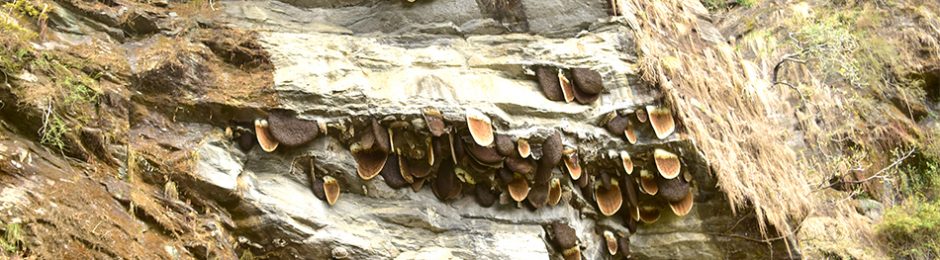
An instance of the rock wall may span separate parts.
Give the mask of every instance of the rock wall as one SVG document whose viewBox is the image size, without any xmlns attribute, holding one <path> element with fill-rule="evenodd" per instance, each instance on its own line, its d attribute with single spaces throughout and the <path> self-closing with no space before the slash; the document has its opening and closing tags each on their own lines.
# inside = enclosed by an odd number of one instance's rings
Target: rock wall
<svg viewBox="0 0 940 260">
<path fill-rule="evenodd" d="M 405 1 L 353 0 L 307 1 L 107 1 L 51 0 L 46 42 L 37 48 L 47 54 L 78 57 L 74 71 L 95 75 L 94 100 L 70 110 L 32 101 L 60 92 L 39 87 L 56 86 L 53 76 L 36 71 L 4 76 L 0 91 L 0 160 L 0 183 L 0 222 L 22 225 L 31 237 L 19 243 L 37 258 L 92 258 L 233 259 L 237 258 L 308 259 L 563 259 L 577 248 L 582 259 L 643 259 L 762 258 L 800 256 L 777 241 L 760 241 L 753 215 L 733 212 L 695 145 L 688 139 L 678 117 L 674 131 L 653 130 L 650 107 L 664 108 L 659 115 L 672 119 L 674 113 L 664 106 L 659 89 L 640 80 L 633 31 L 623 17 L 612 17 L 608 1 L 549 0 Z M 432 162 L 433 171 L 396 190 L 383 175 L 365 181 L 355 151 L 364 146 L 365 133 L 376 127 L 392 130 L 395 157 L 424 161 L 433 150 L 438 161 L 453 160 L 459 170 L 444 171 Z M 532 157 L 524 160 L 541 165 L 528 173 L 505 173 L 506 158 L 521 159 L 515 155 L 498 154 L 496 162 L 484 163 L 472 153 L 495 148 L 480 145 L 467 128 L 469 111 L 479 112 L 499 138 L 530 141 Z M 645 187 L 634 204 L 628 191 L 665 181 L 654 159 L 657 148 L 672 153 L 682 170 L 677 180 L 690 183 L 692 208 L 684 217 L 673 213 L 670 202 Z M 603 88 L 595 101 L 551 101 L 543 80 L 558 82 L 557 69 L 573 80 L 572 68 L 583 68 L 599 73 Z M 42 132 L 49 114 L 56 111 L 70 124 L 83 124 L 58 151 L 40 145 L 33 133 Z M 264 141 L 279 113 L 299 121 L 297 137 L 317 131 L 312 140 L 265 150 Z M 515 202 L 507 183 L 527 183 L 535 194 L 551 180 L 558 180 L 559 203 L 536 203 L 533 195 Z M 594 191 L 623 187 L 613 193 L 624 202 L 616 208 L 600 208 Z M 439 110 L 446 134 L 436 137 L 425 117 L 428 108 Z M 327 177 L 338 182 L 339 198 L 332 204 L 323 200 Z M 604 232 L 610 232 L 621 246 L 617 255 L 610 255 Z M 572 229 L 576 247 L 560 246 L 566 229 Z M 542 166 L 540 161 L 554 151 L 564 161 Z M 493 205 L 481 206 L 481 190 L 497 197 Z M 442 196 L 442 175 L 455 180 L 449 193 Z M 621 154 L 630 154 L 634 170 L 625 168 Z M 584 170 L 578 179 L 569 165 L 573 160 Z M 624 135 L 628 124 L 636 141 Z"/>
<path fill-rule="evenodd" d="M 275 104 L 248 108 L 259 119 L 274 108 L 291 110 L 301 118 L 329 124 L 327 135 L 299 147 L 279 148 L 271 154 L 256 146 L 244 152 L 223 135 L 208 138 L 197 148 L 198 162 L 194 172 L 198 181 L 209 185 L 219 200 L 232 200 L 231 214 L 239 235 L 245 237 L 258 253 L 293 258 L 324 258 L 328 257 L 421 259 L 432 258 L 514 259 L 562 258 L 562 250 L 553 244 L 550 224 L 563 222 L 576 230 L 583 256 L 588 259 L 618 258 L 624 255 L 609 256 L 601 234 L 607 229 L 629 238 L 633 258 L 744 258 L 767 257 L 766 243 L 743 247 L 741 243 L 754 243 L 728 234 L 754 232 L 745 216 L 734 216 L 694 147 L 678 133 L 661 140 L 649 129 L 640 130 L 636 145 L 605 129 L 604 119 L 612 113 L 630 114 L 647 106 L 660 104 L 658 91 L 638 80 L 631 32 L 621 19 L 609 16 L 606 1 L 420 1 L 413 3 L 394 1 L 313 2 L 309 1 L 222 1 L 222 22 L 239 29 L 258 32 L 258 42 L 271 58 Z M 337 130 L 355 128 L 356 122 L 373 118 L 385 123 L 419 117 L 428 106 L 441 110 L 448 125 L 466 124 L 465 111 L 470 107 L 490 116 L 497 134 L 543 141 L 553 130 L 561 131 L 566 147 L 575 147 L 588 171 L 603 168 L 610 152 L 626 151 L 652 166 L 652 149 L 665 148 L 681 153 L 683 165 L 694 177 L 695 208 L 685 217 L 674 216 L 658 197 L 642 195 L 641 199 L 662 208 L 662 217 L 654 223 L 641 225 L 631 234 L 627 227 L 627 206 L 611 218 L 599 214 L 592 194 L 585 194 L 560 166 L 552 176 L 562 179 L 564 195 L 560 205 L 536 209 L 504 198 L 493 207 L 480 207 L 470 191 L 451 201 L 440 201 L 428 187 L 417 191 L 390 188 L 378 177 L 366 182 L 356 174 L 357 163 L 348 150 L 351 136 Z M 601 73 L 605 88 L 598 101 L 586 105 L 551 101 L 541 93 L 534 70 L 545 65 L 564 68 L 587 67 Z M 318 173 L 337 177 L 343 188 L 337 203 L 331 206 L 312 193 Z M 314 174 L 303 171 L 297 162 L 313 157 Z M 235 110 L 243 105 L 225 104 Z"/>
</svg>

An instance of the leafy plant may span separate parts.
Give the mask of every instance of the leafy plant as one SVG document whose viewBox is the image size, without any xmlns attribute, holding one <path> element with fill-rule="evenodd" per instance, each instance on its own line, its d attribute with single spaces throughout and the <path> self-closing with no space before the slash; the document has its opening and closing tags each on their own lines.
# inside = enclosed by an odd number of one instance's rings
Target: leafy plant
<svg viewBox="0 0 940 260">
<path fill-rule="evenodd" d="M 35 34 L 28 30 L 24 29 L 0 14 L 0 30 L 6 35 L 0 36 L 0 71 L 7 74 L 14 73 L 20 71 L 28 61 L 30 49 L 26 43 L 28 40 L 34 38 Z"/>
<path fill-rule="evenodd" d="M 86 104 L 94 102 L 99 94 L 97 80 L 82 72 L 81 62 L 67 55 L 61 55 L 54 51 L 42 51 L 32 48 L 29 42 L 36 38 L 37 34 L 26 28 L 19 26 L 23 20 L 32 20 L 40 25 L 44 24 L 49 9 L 47 5 L 41 5 L 39 1 L 17 0 L 7 2 L 1 5 L 7 12 L 0 13 L 0 31 L 4 32 L 0 37 L 0 80 L 8 80 L 10 76 L 19 74 L 22 70 L 27 70 L 34 74 L 43 76 L 53 82 L 43 85 L 55 87 L 60 94 L 48 96 L 45 100 L 34 105 L 43 106 L 42 126 L 38 132 L 41 143 L 54 148 L 64 149 L 66 143 L 63 139 L 70 130 L 70 122 L 74 122 L 73 118 L 81 119 L 85 112 L 78 104 Z M 14 85 L 14 91 L 21 91 L 27 95 L 31 90 L 21 85 Z M 80 116 L 63 117 L 63 115 L 76 115 Z"/>
<path fill-rule="evenodd" d="M 24 0 L 16 0 L 14 1 L 8 2 L 2 5 L 4 8 L 18 13 L 32 18 L 36 18 L 44 20 L 48 18 L 48 14 L 49 6 L 45 4 L 41 7 L 32 1 Z"/>
<path fill-rule="evenodd" d="M 884 216 L 883 220 L 876 229 L 879 236 L 886 244 L 885 248 L 896 257 L 911 259 L 935 259 L 940 257 L 940 233 L 940 188 L 940 161 L 936 160 L 940 157 L 935 147 L 928 144 L 923 146 L 921 152 L 901 169 L 898 178 L 897 188 L 904 199 L 902 204 L 888 209 Z"/>
<path fill-rule="evenodd" d="M 894 255 L 901 258 L 914 259 L 934 259 L 940 256 L 940 236 L 936 236 L 940 233 L 940 202 L 928 202 L 921 199 L 910 199 L 903 204 L 892 208 L 887 211 L 882 222 L 877 227 L 878 236 L 887 244 L 886 248 Z"/>
<path fill-rule="evenodd" d="M 904 166 L 901 171 L 900 178 L 898 185 L 898 189 L 903 196 L 907 198 L 916 198 L 930 200 L 936 200 L 940 195 L 940 162 L 928 159 L 930 157 L 920 156 L 923 158 L 916 158 L 915 162 Z"/>
<path fill-rule="evenodd" d="M 68 127 L 65 122 L 55 112 L 50 109 L 44 117 L 42 128 L 40 130 L 41 135 L 40 142 L 43 144 L 55 147 L 61 150 L 64 149 L 65 143 L 63 139 L 64 135 L 69 131 Z"/>
</svg>

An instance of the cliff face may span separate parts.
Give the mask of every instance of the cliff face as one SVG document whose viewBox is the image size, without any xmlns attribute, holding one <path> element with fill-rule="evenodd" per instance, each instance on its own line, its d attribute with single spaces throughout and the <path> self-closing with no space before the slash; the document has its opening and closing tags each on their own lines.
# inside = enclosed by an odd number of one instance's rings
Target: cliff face
<svg viewBox="0 0 940 260">
<path fill-rule="evenodd" d="M 687 47 L 681 37 L 649 33 L 664 19 L 659 12 L 676 8 L 692 13 L 694 42 L 707 51 L 726 39 L 697 2 L 660 6 L 642 1 L 509 0 L 407 1 L 98 1 L 9 1 L 3 29 L 11 33 L 4 41 L 0 162 L 0 220 L 5 226 L 4 256 L 111 258 L 427 259 L 432 258 L 499 259 L 574 259 L 622 258 L 667 259 L 800 257 L 798 235 L 807 201 L 781 202 L 767 197 L 806 197 L 807 183 L 792 186 L 800 193 L 767 194 L 766 189 L 803 181 L 803 176 L 735 182 L 733 162 L 714 162 L 714 152 L 725 148 L 746 164 L 759 155 L 794 153 L 774 151 L 777 139 L 723 140 L 732 145 L 715 148 L 710 127 L 722 122 L 700 120 L 705 117 L 738 118 L 738 114 L 716 115 L 697 102 L 695 91 L 683 92 L 682 55 L 666 56 L 659 48 Z M 603 89 L 592 97 L 575 68 L 597 73 Z M 837 241 L 843 238 L 816 232 L 805 240 Z M 756 81 L 766 77 L 753 68 L 740 71 Z M 768 110 L 790 106 L 790 101 L 776 101 Z M 765 240 L 768 221 L 778 233 Z M 651 41 L 678 38 L 657 48 Z M 765 124 L 784 124 L 791 119 L 774 118 Z M 713 93 L 737 93 L 732 89 L 715 88 Z M 522 142 L 531 146 L 531 156 L 522 152 Z M 495 134 L 493 145 L 485 141 L 488 132 Z M 510 191 L 522 184 L 525 196 Z"/>
<path fill-rule="evenodd" d="M 236 2 L 223 4 L 224 21 L 237 29 L 257 31 L 257 43 L 269 56 L 274 69 L 269 95 L 276 99 L 274 106 L 243 105 L 226 100 L 222 102 L 232 110 L 246 108 L 261 110 L 238 115 L 249 121 L 274 107 L 288 109 L 308 120 L 356 126 L 358 120 L 378 119 L 388 127 L 396 121 L 411 123 L 428 107 L 439 110 L 458 138 L 469 138 L 464 130 L 466 110 L 472 108 L 489 115 L 498 134 L 539 144 L 554 131 L 561 131 L 565 145 L 576 150 L 589 175 L 598 176 L 600 171 L 620 171 L 613 162 L 623 150 L 650 164 L 653 147 L 682 151 L 684 163 L 696 177 L 696 207 L 687 217 L 674 217 L 667 205 L 657 205 L 664 216 L 654 224 L 643 225 L 633 234 L 625 227 L 626 207 L 612 218 L 600 215 L 592 194 L 583 192 L 559 165 L 553 175 L 563 182 L 564 197 L 558 206 L 529 209 L 526 200 L 518 206 L 504 194 L 496 206 L 482 207 L 477 203 L 473 186 L 467 185 L 459 198 L 440 201 L 428 186 L 417 192 L 407 189 L 393 190 L 379 177 L 365 182 L 356 174 L 356 162 L 347 150 L 349 136 L 330 127 L 327 135 L 310 144 L 266 153 L 257 148 L 244 152 L 223 138 L 207 138 L 197 148 L 197 180 L 216 187 L 221 194 L 239 194 L 238 207 L 230 211 L 239 229 L 265 252 L 290 257 L 325 257 L 336 251 L 348 252 L 355 258 L 434 258 L 448 256 L 464 258 L 547 258 L 561 255 L 562 248 L 554 246 L 546 227 L 558 221 L 576 229 L 585 258 L 608 258 L 601 233 L 608 230 L 630 238 L 630 247 L 635 256 L 652 258 L 753 257 L 767 253 L 763 250 L 732 250 L 739 241 L 712 234 L 726 231 L 736 220 L 690 144 L 677 134 L 661 141 L 644 127 L 637 144 L 630 144 L 621 134 L 609 133 L 600 122 L 610 113 L 630 113 L 661 102 L 657 89 L 637 81 L 631 31 L 620 21 L 609 19 L 605 2 L 583 4 L 561 1 L 532 1 L 491 11 L 484 8 L 487 3 L 381 2 L 335 7 L 299 8 L 312 3 Z M 590 68 L 602 73 L 605 90 L 596 102 L 585 105 L 547 100 L 542 94 L 534 71 L 541 65 Z M 310 192 L 310 185 L 324 174 L 338 178 L 343 190 L 336 205 L 328 206 Z M 493 19 L 510 13 L 525 18 L 501 23 Z M 302 170 L 306 158 L 313 158 L 314 175 Z M 402 130 L 428 136 L 418 123 Z M 238 180 L 247 181 L 248 190 L 236 190 Z M 504 182 L 493 180 L 497 190 L 506 191 Z M 527 27 L 530 34 L 507 34 Z M 204 100 L 194 99 L 195 106 L 204 106 Z M 655 204 L 653 197 L 641 197 Z"/>
</svg>

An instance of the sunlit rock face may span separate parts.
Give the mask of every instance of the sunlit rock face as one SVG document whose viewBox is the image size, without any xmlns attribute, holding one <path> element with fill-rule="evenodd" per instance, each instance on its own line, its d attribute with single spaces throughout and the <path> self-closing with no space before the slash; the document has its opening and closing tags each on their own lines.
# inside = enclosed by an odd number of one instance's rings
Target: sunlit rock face
<svg viewBox="0 0 940 260">
<path fill-rule="evenodd" d="M 656 133 L 650 121 L 647 106 L 664 107 L 658 90 L 639 81 L 631 29 L 619 19 L 610 17 L 606 1 L 399 1 L 224 1 L 220 7 L 227 26 L 258 32 L 258 43 L 269 55 L 273 69 L 273 100 L 270 107 L 247 106 L 236 101 L 220 105 L 228 109 L 255 111 L 259 120 L 275 108 L 293 111 L 297 117 L 322 122 L 321 134 L 310 143 L 266 152 L 257 146 L 240 148 L 237 138 L 211 137 L 197 149 L 196 179 L 208 187 L 204 190 L 227 203 L 238 234 L 256 253 L 295 258 L 406 259 L 561 259 L 569 248 L 560 248 L 550 225 L 559 222 L 575 229 L 581 256 L 587 259 L 614 259 L 626 256 L 626 250 L 610 255 L 602 233 L 612 231 L 619 240 L 629 238 L 629 254 L 636 258 L 754 258 L 767 252 L 765 244 L 742 248 L 742 241 L 720 234 L 745 230 L 723 199 L 696 147 L 680 132 Z M 433 165 L 429 177 L 412 177 L 408 188 L 392 189 L 380 175 L 367 181 L 361 178 L 350 148 L 362 146 L 373 119 L 391 136 L 391 153 Z M 499 155 L 497 163 L 483 163 L 467 121 L 471 110 L 484 114 L 492 131 L 518 145 L 520 139 L 531 143 L 531 161 L 539 170 L 500 176 L 506 158 L 520 155 Z M 657 172 L 653 151 L 658 148 L 676 154 L 681 162 L 681 179 L 690 183 L 694 204 L 687 216 L 675 216 L 666 198 L 639 189 L 640 171 L 652 172 L 651 184 L 664 177 Z M 549 101 L 536 71 L 543 66 L 574 82 L 570 69 L 583 68 L 600 73 L 603 88 L 596 101 L 584 102 Z M 560 180 L 562 196 L 555 206 L 531 202 L 536 194 L 518 203 L 511 199 L 506 184 L 515 178 L 524 178 L 534 194 L 550 180 Z M 610 216 L 601 213 L 594 190 L 617 186 L 623 193 L 622 201 Z M 457 196 L 443 199 L 435 181 L 448 169 L 458 176 Z M 425 109 L 434 108 L 441 112 L 448 133 L 437 137 L 429 132 Z M 325 176 L 337 180 L 341 190 L 333 206 L 317 196 Z M 657 221 L 639 222 L 631 233 L 631 213 L 638 205 L 659 209 Z M 583 172 L 578 180 L 573 179 L 565 162 L 542 162 L 559 152 L 567 160 L 574 153 Z M 499 197 L 492 207 L 480 206 L 476 187 L 483 185 Z M 628 141 L 623 127 L 609 125 L 614 118 L 624 119 L 637 142 Z M 630 173 L 622 164 L 621 152 L 629 154 L 635 167 Z M 634 203 L 626 196 L 628 187 L 638 194 Z M 561 137 L 559 146 L 547 144 L 556 133 Z M 449 159 L 454 170 L 439 165 Z"/>
</svg>

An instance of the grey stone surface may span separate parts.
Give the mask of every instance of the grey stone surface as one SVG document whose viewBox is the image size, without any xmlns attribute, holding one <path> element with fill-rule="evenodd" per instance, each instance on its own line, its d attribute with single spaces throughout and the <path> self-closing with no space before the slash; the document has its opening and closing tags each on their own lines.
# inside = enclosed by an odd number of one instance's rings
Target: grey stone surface
<svg viewBox="0 0 940 260">
<path fill-rule="evenodd" d="M 880 221 L 883 215 L 884 211 L 884 205 L 876 200 L 868 199 L 859 199 L 857 202 L 856 210 L 861 214 L 866 216 L 874 221 Z"/>
<path fill-rule="evenodd" d="M 231 153 L 222 146 L 207 145 L 199 148 L 197 152 L 201 159 L 197 162 L 196 169 L 200 174 L 195 176 L 202 181 L 220 188 L 227 191 L 235 191 L 236 185 L 236 179 L 242 171 L 242 163 L 245 157 L 239 153 Z"/>
<path fill-rule="evenodd" d="M 421 0 L 410 3 L 404 0 L 385 1 L 375 0 L 333 0 L 325 1 L 303 0 L 291 0 L 289 1 L 225 1 L 226 11 L 229 15 L 239 16 L 243 14 L 249 19 L 265 27 L 298 30 L 310 30 L 310 25 L 332 27 L 341 27 L 356 33 L 393 33 L 416 32 L 426 27 L 445 24 L 467 29 L 460 32 L 464 33 L 499 34 L 512 31 L 557 36 L 571 36 L 599 21 L 608 20 L 609 4 L 605 0 L 529 0 L 515 1 L 469 0 L 435 1 Z M 492 7 L 495 2 L 522 2 L 517 6 L 511 9 L 507 7 Z M 490 24 L 490 30 L 475 30 L 469 28 L 479 28 L 473 24 Z M 504 16 L 518 17 L 518 21 L 512 20 L 496 21 Z"/>
<path fill-rule="evenodd" d="M 246 162 L 231 160 L 211 161 L 227 157 L 216 152 L 224 148 L 211 141 L 200 147 L 200 165 L 211 165 L 216 167 L 199 167 L 198 174 L 208 181 L 230 169 L 244 167 L 249 189 L 244 192 L 234 215 L 242 216 L 236 223 L 240 229 L 265 231 L 252 233 L 259 244 L 276 246 L 275 240 L 283 240 L 299 256 L 319 259 L 331 256 L 335 247 L 342 247 L 355 259 L 377 258 L 422 259 L 449 256 L 466 259 L 548 259 L 549 255 L 542 224 L 561 219 L 578 219 L 577 212 L 570 208 L 560 207 L 533 213 L 526 209 L 517 209 L 511 205 L 489 209 L 478 207 L 470 196 L 451 203 L 442 203 L 426 188 L 416 193 L 408 189 L 397 191 L 391 190 L 378 178 L 363 184 L 354 171 L 333 168 L 353 163 L 348 155 L 316 151 L 329 151 L 326 146 L 337 145 L 330 138 L 322 138 L 298 154 L 270 155 L 256 149 L 249 154 Z M 344 190 L 337 204 L 331 207 L 314 196 L 309 187 L 307 177 L 291 174 L 290 159 L 297 156 L 313 156 L 321 160 L 327 171 L 337 171 L 345 188 L 358 186 L 363 188 Z M 593 222 L 587 219 L 574 222 L 580 223 L 588 232 Z"/>
<path fill-rule="evenodd" d="M 301 19 L 303 12 L 281 19 L 265 18 L 264 22 L 251 18 L 255 12 L 274 12 L 255 5 L 244 5 L 237 2 L 226 6 L 225 11 L 232 24 L 261 32 L 261 43 L 271 54 L 276 69 L 274 77 L 275 85 L 282 106 L 321 120 L 337 120 L 351 116 L 381 114 L 418 114 L 424 107 L 438 107 L 450 120 L 461 120 L 465 108 L 474 107 L 493 117 L 499 131 L 518 136 L 530 135 L 533 130 L 558 127 L 590 139 L 599 139 L 607 133 L 593 124 L 604 114 L 620 109 L 632 109 L 653 102 L 659 94 L 639 83 L 636 74 L 632 34 L 622 23 L 597 23 L 594 31 L 581 33 L 577 38 L 548 38 L 536 35 L 522 34 L 460 36 L 420 33 L 349 35 L 345 28 L 314 26 L 297 29 L 292 19 Z M 563 67 L 588 67 L 599 71 L 604 77 L 606 90 L 598 101 L 590 105 L 568 104 L 546 100 L 539 91 L 531 66 L 545 64 Z"/>
<path fill-rule="evenodd" d="M 676 134 L 666 140 L 647 138 L 633 146 L 596 125 L 599 118 L 612 111 L 631 110 L 657 101 L 660 94 L 638 82 L 631 30 L 617 20 L 608 21 L 601 1 L 523 1 L 531 34 L 499 32 L 501 24 L 480 16 L 474 1 L 420 1 L 410 5 L 400 1 L 353 1 L 223 2 L 224 18 L 230 25 L 260 32 L 260 43 L 271 55 L 274 71 L 274 89 L 281 107 L 299 112 L 302 117 L 335 122 L 358 116 L 415 115 L 428 106 L 439 108 L 449 122 L 463 122 L 464 108 L 476 108 L 491 116 L 498 132 L 516 136 L 544 136 L 549 128 L 563 130 L 565 144 L 580 148 L 585 163 L 600 159 L 609 150 L 647 151 L 652 147 L 668 146 L 690 157 L 686 162 L 695 174 L 696 206 L 687 217 L 676 217 L 663 204 L 663 218 L 654 224 L 640 224 L 639 231 L 631 236 L 633 256 L 643 259 L 702 259 L 761 256 L 766 247 L 736 248 L 740 241 L 714 236 L 738 222 L 689 143 Z M 570 181 L 559 172 L 553 174 L 564 179 L 565 199 L 557 206 L 533 210 L 510 203 L 482 209 L 468 193 L 452 202 L 440 202 L 427 187 L 418 192 L 390 189 L 379 177 L 367 182 L 357 176 L 355 163 L 345 146 L 332 134 L 307 145 L 265 154 L 257 147 L 240 157 L 235 147 L 214 142 L 203 142 L 197 176 L 227 188 L 235 168 L 248 188 L 238 192 L 239 204 L 231 209 L 238 231 L 264 250 L 304 258 L 323 259 L 343 251 L 352 259 L 561 259 L 544 227 L 555 221 L 566 222 L 576 230 L 585 259 L 610 259 L 597 231 L 607 228 L 625 233 L 622 216 L 603 217 Z M 606 87 L 599 101 L 589 105 L 548 101 L 540 92 L 530 66 L 540 64 L 568 67 L 589 67 L 600 71 Z M 291 165 L 297 158 L 315 158 L 315 177 L 326 174 L 338 179 L 343 189 L 337 204 L 330 206 L 312 195 L 309 176 Z M 573 28 L 592 28 L 568 37 L 555 38 Z"/>
<path fill-rule="evenodd" d="M 619 218 L 607 218 L 583 214 L 577 203 L 562 202 L 558 206 L 534 210 L 510 204 L 481 208 L 468 193 L 454 202 L 440 202 L 427 187 L 416 193 L 408 189 L 392 190 L 378 177 L 370 181 L 363 181 L 357 176 L 352 158 L 346 151 L 336 151 L 342 145 L 328 137 L 319 139 L 307 146 L 271 154 L 255 149 L 244 155 L 245 161 L 239 160 L 241 152 L 222 141 L 205 142 L 199 149 L 198 175 L 203 180 L 222 186 L 230 184 L 232 169 L 242 169 L 248 189 L 237 193 L 241 199 L 231 213 L 239 230 L 267 251 L 287 250 L 297 257 L 318 259 L 331 256 L 335 248 L 342 248 L 354 259 L 417 259 L 440 258 L 481 259 L 553 259 L 561 257 L 552 246 L 543 227 L 555 221 L 566 222 L 577 230 L 585 259 L 603 259 L 608 257 L 597 231 L 599 225 L 623 231 Z M 725 229 L 735 221 L 725 200 L 714 196 L 698 203 L 691 214 L 682 218 L 674 216 L 665 207 L 661 219 L 653 224 L 640 224 L 640 230 L 631 236 L 633 255 L 641 259 L 677 258 L 681 259 L 724 258 L 732 256 L 756 256 L 750 250 L 758 251 L 764 248 L 734 249 L 745 253 L 730 254 L 726 253 L 740 241 L 716 239 L 712 233 Z M 291 168 L 291 162 L 302 157 L 316 157 L 319 174 L 329 174 L 339 179 L 343 188 L 338 204 L 330 206 L 316 198 L 310 190 L 309 177 Z M 699 194 L 706 194 L 715 188 L 707 188 Z M 565 182 L 566 188 L 570 193 L 572 184 Z M 574 193 L 574 200 L 581 196 Z"/>
</svg>

